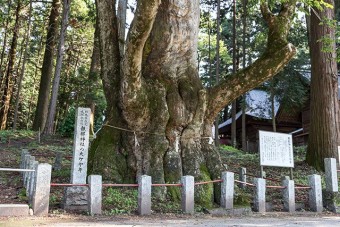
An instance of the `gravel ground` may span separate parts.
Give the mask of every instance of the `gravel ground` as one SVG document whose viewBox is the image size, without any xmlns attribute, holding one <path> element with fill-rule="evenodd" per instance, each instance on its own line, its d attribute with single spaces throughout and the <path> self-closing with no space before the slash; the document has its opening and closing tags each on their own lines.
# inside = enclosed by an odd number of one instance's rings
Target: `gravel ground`
<svg viewBox="0 0 340 227">
<path fill-rule="evenodd" d="M 256 226 L 260 227 L 271 226 L 292 226 L 296 227 L 305 226 L 311 227 L 316 226 L 340 226 L 340 215 L 330 214 L 318 214 L 306 212 L 292 214 L 282 213 L 250 214 L 252 215 L 234 217 L 226 216 L 215 217 L 210 215 L 153 215 L 144 217 L 138 216 L 101 216 L 93 217 L 81 215 L 51 215 L 48 217 L 42 217 L 12 218 L 0 218 L 0 227 L 41 226 L 52 226 L 56 227 L 65 226 L 103 226 L 138 227 L 145 227 L 149 226 L 153 227 L 158 226 L 194 226 L 203 227 L 214 226 L 218 227 L 227 226 Z"/>
</svg>

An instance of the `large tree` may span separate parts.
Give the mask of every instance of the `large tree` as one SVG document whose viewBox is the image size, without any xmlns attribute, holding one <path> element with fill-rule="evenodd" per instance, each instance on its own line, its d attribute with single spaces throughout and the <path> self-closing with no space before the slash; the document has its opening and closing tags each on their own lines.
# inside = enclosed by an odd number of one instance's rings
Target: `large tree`
<svg viewBox="0 0 340 227">
<path fill-rule="evenodd" d="M 310 47 L 312 72 L 311 79 L 310 112 L 310 120 L 311 118 L 307 155 L 306 161 L 317 169 L 320 170 L 324 168 L 324 158 L 333 157 L 337 157 L 339 141 L 339 109 L 338 86 L 337 66 L 336 61 L 335 32 L 336 28 L 334 21 L 334 9 L 326 6 L 322 9 L 314 7 L 311 13 L 311 17 L 310 22 L 311 26 L 310 39 Z M 334 7 L 334 0 L 325 1 Z"/>
<path fill-rule="evenodd" d="M 197 61 L 197 40 L 199 25 L 199 0 L 162 0 L 138 0 L 134 18 L 127 36 L 125 54 L 121 58 L 119 52 L 118 27 L 114 0 L 97 0 L 98 19 L 100 31 L 101 75 L 108 106 L 106 122 L 91 146 L 89 157 L 89 171 L 102 174 L 106 178 L 110 178 L 117 182 L 131 182 L 143 174 L 151 175 L 154 183 L 178 182 L 183 175 L 193 175 L 196 181 L 201 181 L 219 178 L 222 167 L 219 154 L 213 144 L 209 143 L 212 132 L 211 127 L 219 111 L 236 98 L 270 78 L 282 69 L 295 54 L 295 47 L 286 41 L 295 4 L 294 0 L 284 2 L 279 13 L 274 15 L 264 3 L 260 7 L 269 28 L 267 50 L 252 65 L 232 75 L 214 87 L 204 88 L 198 76 Z M 195 195 L 198 202 L 207 206 L 211 204 L 213 189 L 212 185 L 197 186 Z M 163 196 L 166 189 L 174 197 L 179 196 L 177 188 L 157 188 L 156 192 Z"/>
<path fill-rule="evenodd" d="M 59 0 L 53 0 L 52 2 L 51 11 L 49 17 L 49 21 L 47 29 L 47 33 L 45 45 L 46 45 L 45 50 L 43 64 L 41 70 L 41 75 L 38 100 L 33 125 L 33 130 L 42 130 L 44 129 L 48 113 L 48 108 L 51 86 L 51 82 L 53 70 L 53 63 L 56 46 L 56 38 L 58 30 L 58 24 L 59 12 L 61 1 Z"/>
</svg>

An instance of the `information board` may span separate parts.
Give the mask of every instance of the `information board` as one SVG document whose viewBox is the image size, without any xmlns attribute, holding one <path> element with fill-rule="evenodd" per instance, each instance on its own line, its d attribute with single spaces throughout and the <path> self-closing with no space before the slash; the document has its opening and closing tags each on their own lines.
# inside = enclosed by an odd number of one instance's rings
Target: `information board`
<svg viewBox="0 0 340 227">
<path fill-rule="evenodd" d="M 293 168 L 294 166 L 293 150 L 292 135 L 288 134 L 271 132 L 265 131 L 259 131 L 259 139 L 260 161 L 260 165 L 263 166 L 289 167 Z"/>
</svg>

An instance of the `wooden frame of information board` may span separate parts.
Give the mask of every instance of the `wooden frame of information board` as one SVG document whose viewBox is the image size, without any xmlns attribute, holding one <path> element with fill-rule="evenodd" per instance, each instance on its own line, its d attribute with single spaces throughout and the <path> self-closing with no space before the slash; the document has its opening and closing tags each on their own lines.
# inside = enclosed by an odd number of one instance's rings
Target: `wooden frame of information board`
<svg viewBox="0 0 340 227">
<path fill-rule="evenodd" d="M 290 168 L 290 175 L 291 179 L 293 178 L 292 173 L 294 166 L 293 147 L 292 134 L 279 133 L 275 132 L 263 131 L 259 130 L 259 147 L 260 159 L 261 173 L 261 177 L 263 177 L 263 166 L 286 167 Z"/>
</svg>

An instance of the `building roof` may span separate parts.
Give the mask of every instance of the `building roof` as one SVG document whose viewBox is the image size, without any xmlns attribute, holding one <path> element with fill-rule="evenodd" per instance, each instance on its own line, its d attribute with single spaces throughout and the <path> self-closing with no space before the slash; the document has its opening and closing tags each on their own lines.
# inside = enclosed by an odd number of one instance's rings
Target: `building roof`
<svg viewBox="0 0 340 227">
<path fill-rule="evenodd" d="M 267 120 L 272 118 L 271 109 L 270 95 L 266 92 L 261 90 L 250 90 L 246 95 L 246 115 L 262 119 L 267 119 Z M 218 128 L 221 128 L 232 123 L 232 118 L 231 118 L 226 121 L 220 124 Z M 275 115 L 276 115 L 279 108 L 279 103 L 274 98 L 274 107 Z M 239 111 L 236 115 L 236 119 L 237 119 L 242 115 L 242 111 Z"/>
</svg>

